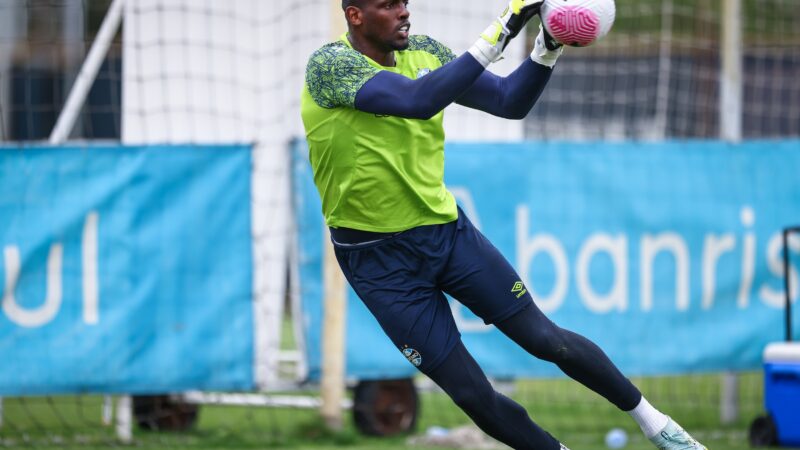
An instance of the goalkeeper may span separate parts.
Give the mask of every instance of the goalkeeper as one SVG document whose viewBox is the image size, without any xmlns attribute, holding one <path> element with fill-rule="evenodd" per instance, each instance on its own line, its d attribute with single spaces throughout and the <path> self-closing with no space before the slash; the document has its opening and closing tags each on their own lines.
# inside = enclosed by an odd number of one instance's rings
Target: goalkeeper
<svg viewBox="0 0 800 450">
<path fill-rule="evenodd" d="M 521 32 L 526 22 L 538 13 L 543 0 L 512 0 L 504 13 L 488 27 L 469 50 L 457 58 L 447 47 L 426 36 L 410 36 L 409 14 L 406 0 L 341 0 L 349 31 L 335 42 L 318 49 L 309 59 L 302 99 L 302 113 L 314 177 L 338 262 L 348 281 L 398 349 L 414 365 L 439 385 L 486 433 L 516 449 L 558 450 L 567 448 L 533 422 L 521 406 L 495 391 L 462 342 L 444 293 L 448 293 L 536 357 L 553 362 L 568 375 L 631 414 L 648 437 L 662 450 L 694 450 L 705 449 L 668 417 L 656 410 L 595 344 L 585 338 L 555 325 L 540 312 L 509 262 L 467 219 L 444 184 L 444 148 L 443 109 L 453 102 L 505 118 L 522 120 L 528 113 L 547 84 L 562 47 L 541 30 L 531 54 L 513 73 L 503 79 L 484 69 L 499 59 L 509 40 Z"/>
</svg>

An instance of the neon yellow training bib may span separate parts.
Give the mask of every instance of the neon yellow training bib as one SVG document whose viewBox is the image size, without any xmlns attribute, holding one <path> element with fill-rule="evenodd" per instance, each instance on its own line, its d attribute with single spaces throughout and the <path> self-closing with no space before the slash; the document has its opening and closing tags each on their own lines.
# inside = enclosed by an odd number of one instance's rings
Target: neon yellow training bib
<svg viewBox="0 0 800 450">
<path fill-rule="evenodd" d="M 306 71 L 306 81 L 301 98 L 301 113 L 305 128 L 314 180 L 322 201 L 322 209 L 327 225 L 334 227 L 343 227 L 376 232 L 400 231 L 422 225 L 446 223 L 457 219 L 456 201 L 444 185 L 444 133 L 442 112 L 428 120 L 407 119 L 391 116 L 381 116 L 356 110 L 353 105 L 358 90 L 377 73 L 384 69 L 416 80 L 455 58 L 448 48 L 426 36 L 410 36 L 407 50 L 395 51 L 396 67 L 383 67 L 352 48 L 345 34 L 336 42 L 324 46 L 311 55 Z"/>
</svg>

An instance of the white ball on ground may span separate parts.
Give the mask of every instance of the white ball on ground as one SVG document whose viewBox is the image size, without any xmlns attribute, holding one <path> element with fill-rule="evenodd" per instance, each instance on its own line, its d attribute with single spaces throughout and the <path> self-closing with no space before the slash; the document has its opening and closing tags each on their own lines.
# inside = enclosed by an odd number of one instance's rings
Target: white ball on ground
<svg viewBox="0 0 800 450">
<path fill-rule="evenodd" d="M 449 430 L 443 427 L 437 426 L 430 426 L 426 431 L 426 436 L 433 438 L 442 438 L 447 436 L 450 434 Z"/>
<path fill-rule="evenodd" d="M 618 449 L 622 448 L 626 446 L 628 441 L 628 437 L 627 433 L 623 430 L 619 428 L 614 428 L 607 433 L 605 437 L 605 442 L 606 446 L 612 449 Z"/>
</svg>

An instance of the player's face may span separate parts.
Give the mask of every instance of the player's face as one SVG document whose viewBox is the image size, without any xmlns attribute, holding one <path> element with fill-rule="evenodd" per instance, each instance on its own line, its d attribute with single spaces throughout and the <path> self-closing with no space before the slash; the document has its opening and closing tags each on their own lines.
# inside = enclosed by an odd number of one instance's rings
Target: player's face
<svg viewBox="0 0 800 450">
<path fill-rule="evenodd" d="M 408 0 L 373 0 L 365 2 L 362 10 L 364 26 L 363 30 L 365 37 L 386 51 L 403 50 L 407 48 L 409 43 L 410 14 L 408 10 Z"/>
</svg>

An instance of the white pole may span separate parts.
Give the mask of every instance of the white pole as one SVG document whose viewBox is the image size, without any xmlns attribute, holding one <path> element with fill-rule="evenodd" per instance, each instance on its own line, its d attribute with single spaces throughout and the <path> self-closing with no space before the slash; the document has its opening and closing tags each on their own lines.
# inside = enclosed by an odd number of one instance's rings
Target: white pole
<svg viewBox="0 0 800 450">
<path fill-rule="evenodd" d="M 50 136 L 49 143 L 54 144 L 61 144 L 67 139 L 75 124 L 78 114 L 95 79 L 102 63 L 121 22 L 124 0 L 114 0 L 109 9 L 100 28 L 96 38 L 71 90 L 64 107 Z"/>
<path fill-rule="evenodd" d="M 111 425 L 113 417 L 113 398 L 109 395 L 105 395 L 103 398 L 103 402 L 101 416 L 102 424 L 106 426 Z"/>
<path fill-rule="evenodd" d="M 739 416 L 739 397 L 738 393 L 739 387 L 739 376 L 734 372 L 725 372 L 722 376 L 722 384 L 720 412 L 720 419 L 722 424 L 729 425 L 735 422 Z"/>
<path fill-rule="evenodd" d="M 671 76 L 671 52 L 673 36 L 672 32 L 673 26 L 673 0 L 668 0 L 663 3 L 661 16 L 662 24 L 659 53 L 659 65 L 657 85 L 656 112 L 655 120 L 656 124 L 656 129 L 660 139 L 665 139 L 667 135 L 667 129 L 669 122 L 668 111 L 669 113 L 669 100 Z"/>
<path fill-rule="evenodd" d="M 722 70 L 720 82 L 720 136 L 723 140 L 734 143 L 740 142 L 742 138 L 743 94 L 743 52 L 742 29 L 742 7 L 741 0 L 722 0 L 722 45 L 721 60 Z"/>
<path fill-rule="evenodd" d="M 294 374 L 297 380 L 302 380 L 306 378 L 308 373 L 308 364 L 307 349 L 305 338 L 301 298 L 299 272 L 299 253 L 296 236 L 292 241 L 290 252 L 290 311 L 292 319 L 292 328 L 296 349 L 300 356 L 296 363 Z M 296 234 L 297 227 L 295 222 L 292 227 Z"/>
<path fill-rule="evenodd" d="M 743 109 L 743 74 L 742 4 L 741 0 L 722 0 L 722 39 L 720 91 L 720 139 L 732 143 L 739 143 L 742 139 Z M 736 421 L 739 415 L 739 400 L 738 391 L 739 383 L 738 374 L 731 372 L 727 372 L 722 375 L 720 409 L 720 419 L 723 424 L 730 424 Z"/>
<path fill-rule="evenodd" d="M 118 440 L 122 443 L 128 443 L 132 442 L 132 398 L 128 395 L 123 395 L 118 398 L 116 416 L 116 435 Z"/>
</svg>

